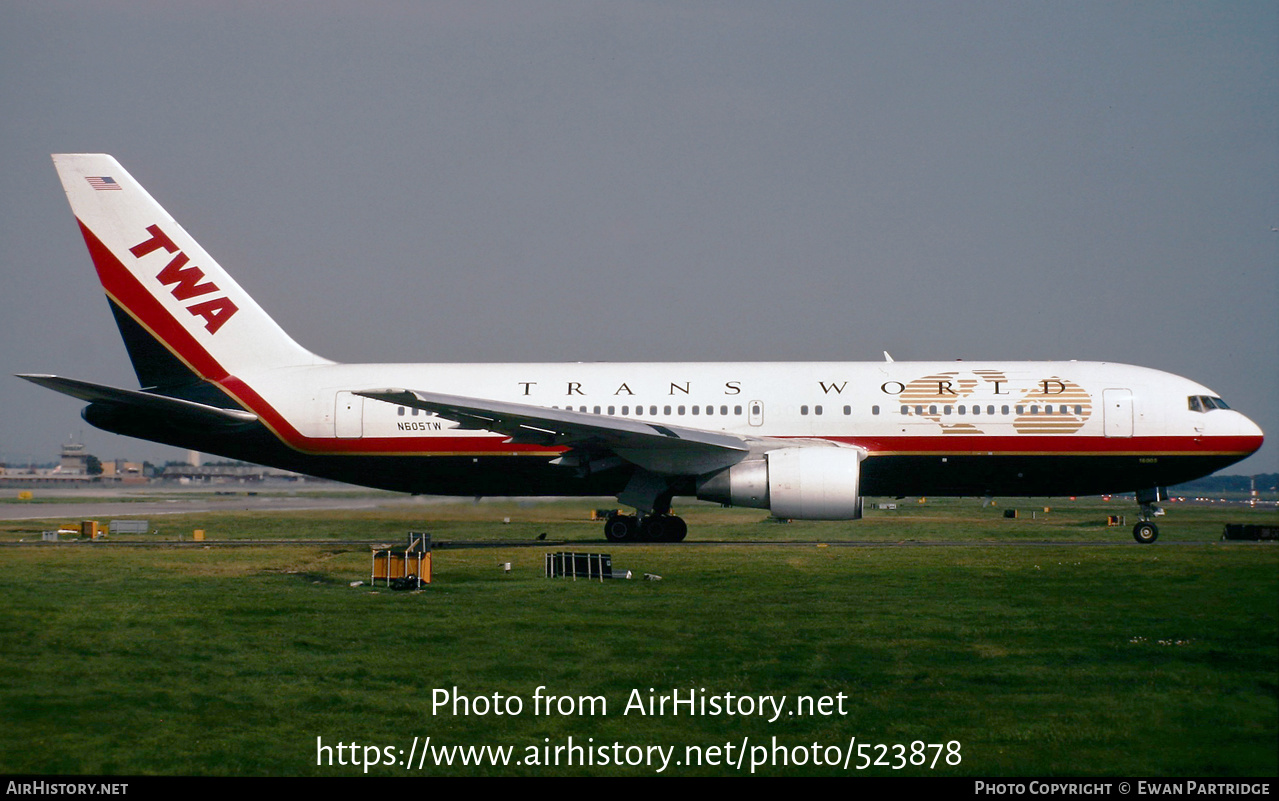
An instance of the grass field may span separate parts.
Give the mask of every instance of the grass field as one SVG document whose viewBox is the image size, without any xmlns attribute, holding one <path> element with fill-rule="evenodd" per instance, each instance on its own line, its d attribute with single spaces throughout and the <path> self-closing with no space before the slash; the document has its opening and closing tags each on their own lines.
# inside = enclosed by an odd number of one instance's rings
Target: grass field
<svg viewBox="0 0 1279 801">
<path fill-rule="evenodd" d="M 592 765 L 530 765 L 568 742 L 625 756 L 627 746 L 675 747 L 664 775 L 749 773 L 752 759 L 767 759 L 758 774 L 1243 776 L 1279 774 L 1279 548 L 1274 543 L 1219 543 L 1222 522 L 1274 522 L 1274 511 L 1173 504 L 1156 545 L 1137 546 L 1125 528 L 1105 528 L 1106 514 L 1133 514 L 1129 504 L 1061 500 L 1019 501 L 1016 521 L 973 501 L 910 502 L 850 524 L 765 522 L 763 513 L 696 505 L 683 510 L 693 532 L 683 545 L 607 545 L 585 502 L 449 504 L 324 513 L 168 515 L 151 519 L 159 533 L 131 539 L 170 542 L 201 527 L 211 539 L 402 539 L 408 529 L 426 529 L 438 540 L 566 540 L 574 549 L 610 552 L 615 566 L 663 576 L 661 581 L 578 582 L 542 578 L 543 553 L 561 546 L 441 550 L 435 554 L 435 584 L 419 594 L 347 586 L 369 576 L 369 551 L 335 546 L 152 548 L 52 545 L 0 549 L 0 772 L 55 774 L 357 775 L 363 767 L 317 762 L 317 746 L 359 745 L 357 758 L 399 763 L 422 746 L 513 746 L 511 765 L 373 765 L 369 775 L 653 775 L 657 765 Z M 786 698 L 781 716 L 626 712 L 633 691 L 647 701 L 651 692 Z M 520 715 L 432 707 L 435 689 L 520 699 Z M 539 685 L 545 695 L 604 698 L 591 714 L 537 714 L 533 698 Z M 911 765 L 910 745 L 959 742 L 959 764 Z M 745 743 L 744 765 L 688 764 L 687 746 L 724 749 L 710 759 L 734 760 Z M 856 752 L 856 744 L 906 745 L 905 767 L 855 768 L 866 759 L 899 762 L 893 749 Z M 13 541 L 60 521 L 0 524 L 0 540 Z M 830 714 L 793 715 L 800 697 L 829 698 Z M 850 767 L 812 764 L 848 750 L 854 736 Z M 777 548 L 750 543 L 803 541 Z"/>
</svg>

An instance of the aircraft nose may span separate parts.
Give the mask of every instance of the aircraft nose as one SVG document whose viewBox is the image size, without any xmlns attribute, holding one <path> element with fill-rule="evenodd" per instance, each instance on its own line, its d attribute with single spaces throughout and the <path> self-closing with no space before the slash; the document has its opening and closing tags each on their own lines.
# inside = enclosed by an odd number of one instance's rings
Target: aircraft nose
<svg viewBox="0 0 1279 801">
<path fill-rule="evenodd" d="M 1264 433 L 1260 427 L 1256 423 L 1246 416 L 1239 412 L 1237 423 L 1237 435 L 1255 442 L 1250 443 L 1254 452 L 1261 447 L 1264 439 Z"/>
</svg>

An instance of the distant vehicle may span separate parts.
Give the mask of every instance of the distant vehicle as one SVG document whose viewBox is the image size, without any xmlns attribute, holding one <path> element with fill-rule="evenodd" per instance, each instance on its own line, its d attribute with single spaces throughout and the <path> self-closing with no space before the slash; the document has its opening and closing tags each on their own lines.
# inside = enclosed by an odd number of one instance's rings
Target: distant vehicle
<svg viewBox="0 0 1279 801">
<path fill-rule="evenodd" d="M 1264 440 L 1260 428 L 1206 387 L 1167 372 L 1112 363 L 1058 362 L 697 363 L 337 364 L 307 351 L 286 334 L 113 158 L 99 153 L 53 157 L 141 385 L 138 391 L 47 375 L 23 375 L 30 381 L 89 402 L 82 417 L 102 430 L 371 487 L 414 493 L 458 495 L 614 496 L 638 513 L 611 515 L 604 525 L 609 540 L 682 541 L 688 526 L 670 511 L 674 496 L 770 510 L 781 519 L 847 520 L 861 517 L 862 496 L 1062 496 L 1136 491 L 1141 513 L 1133 535 L 1140 542 L 1154 542 L 1163 487 L 1206 475 L 1255 453 Z"/>
</svg>

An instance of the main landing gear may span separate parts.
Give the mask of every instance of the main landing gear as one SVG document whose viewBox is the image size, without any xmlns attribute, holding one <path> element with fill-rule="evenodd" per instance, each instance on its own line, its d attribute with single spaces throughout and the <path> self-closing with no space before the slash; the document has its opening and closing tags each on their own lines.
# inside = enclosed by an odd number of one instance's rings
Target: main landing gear
<svg viewBox="0 0 1279 801">
<path fill-rule="evenodd" d="M 1133 529 L 1133 536 L 1136 542 L 1143 544 L 1149 544 L 1156 541 L 1159 533 L 1157 527 L 1152 518 L 1164 515 L 1164 510 L 1156 504 L 1167 498 L 1166 489 L 1160 487 L 1137 491 L 1136 497 L 1140 507 L 1138 522 Z"/>
<path fill-rule="evenodd" d="M 679 542 L 684 540 L 687 534 L 686 521 L 670 513 L 674 490 L 668 478 L 638 467 L 632 475 L 625 489 L 617 496 L 620 503 L 637 509 L 637 515 L 611 514 L 605 524 L 605 537 L 613 542 Z"/>
<path fill-rule="evenodd" d="M 687 524 L 681 517 L 668 514 L 650 514 L 641 518 L 635 515 L 614 514 L 607 519 L 604 529 L 606 538 L 613 542 L 678 542 L 684 540 L 687 534 Z"/>
</svg>

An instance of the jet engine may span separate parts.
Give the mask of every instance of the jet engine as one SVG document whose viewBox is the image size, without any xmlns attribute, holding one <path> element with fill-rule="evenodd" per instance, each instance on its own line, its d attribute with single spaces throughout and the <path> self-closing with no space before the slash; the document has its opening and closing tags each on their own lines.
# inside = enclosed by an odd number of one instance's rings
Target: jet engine
<svg viewBox="0 0 1279 801">
<path fill-rule="evenodd" d="M 778 518 L 816 520 L 842 520 L 859 519 L 862 515 L 862 504 L 859 492 L 860 464 L 865 452 L 855 448 L 811 446 L 772 450 L 710 475 L 698 483 L 697 495 L 699 499 L 752 508 L 767 508 Z"/>
</svg>

